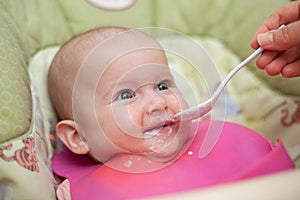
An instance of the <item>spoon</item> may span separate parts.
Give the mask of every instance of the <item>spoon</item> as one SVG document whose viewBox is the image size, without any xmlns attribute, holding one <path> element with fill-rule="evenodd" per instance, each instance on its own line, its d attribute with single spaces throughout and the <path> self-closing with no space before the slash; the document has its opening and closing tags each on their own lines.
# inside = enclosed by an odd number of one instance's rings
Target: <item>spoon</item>
<svg viewBox="0 0 300 200">
<path fill-rule="evenodd" d="M 191 120 L 199 118 L 210 112 L 217 101 L 224 88 L 229 81 L 238 71 L 244 67 L 250 62 L 264 51 L 265 50 L 261 47 L 260 47 L 238 65 L 227 75 L 210 98 L 204 102 L 196 106 L 182 111 L 178 113 L 173 116 L 173 120 L 177 121 L 178 120 L 184 121 L 187 120 Z"/>
</svg>

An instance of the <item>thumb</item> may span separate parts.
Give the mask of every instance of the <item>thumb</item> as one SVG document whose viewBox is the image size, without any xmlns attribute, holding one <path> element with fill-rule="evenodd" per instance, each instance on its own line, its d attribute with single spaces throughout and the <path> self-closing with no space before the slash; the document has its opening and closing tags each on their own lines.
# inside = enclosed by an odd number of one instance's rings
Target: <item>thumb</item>
<svg viewBox="0 0 300 200">
<path fill-rule="evenodd" d="M 299 38 L 300 32 L 300 20 L 296 22 L 292 23 L 285 26 L 280 29 L 274 30 L 264 33 L 258 34 L 257 38 L 259 45 L 265 49 L 270 50 L 286 50 L 290 48 L 299 44 L 300 44 L 300 36 Z"/>
</svg>

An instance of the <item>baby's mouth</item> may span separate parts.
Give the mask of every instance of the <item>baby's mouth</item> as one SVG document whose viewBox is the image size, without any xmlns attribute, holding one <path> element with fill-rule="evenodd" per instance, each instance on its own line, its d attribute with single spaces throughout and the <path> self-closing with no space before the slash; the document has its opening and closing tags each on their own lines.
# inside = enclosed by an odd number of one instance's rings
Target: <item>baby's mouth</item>
<svg viewBox="0 0 300 200">
<path fill-rule="evenodd" d="M 170 133 L 170 130 L 171 132 L 173 125 L 174 127 L 174 122 L 173 122 L 169 120 L 168 120 L 163 123 L 156 125 L 150 128 L 143 132 L 143 138 L 148 138 L 156 136 L 163 132 L 166 132 Z"/>
</svg>

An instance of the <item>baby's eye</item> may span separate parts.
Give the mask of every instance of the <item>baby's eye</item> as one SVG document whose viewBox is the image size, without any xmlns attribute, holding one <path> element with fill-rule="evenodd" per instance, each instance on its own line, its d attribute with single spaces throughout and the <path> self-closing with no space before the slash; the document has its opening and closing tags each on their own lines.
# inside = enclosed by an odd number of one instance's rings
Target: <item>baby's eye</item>
<svg viewBox="0 0 300 200">
<path fill-rule="evenodd" d="M 162 81 L 164 82 L 160 82 L 157 86 L 157 89 L 160 91 L 169 89 L 169 85 L 167 81 Z"/>
<path fill-rule="evenodd" d="M 123 90 L 125 91 L 121 91 L 118 95 L 116 99 L 117 100 L 124 100 L 132 98 L 135 96 L 134 92 L 130 90 Z"/>
</svg>

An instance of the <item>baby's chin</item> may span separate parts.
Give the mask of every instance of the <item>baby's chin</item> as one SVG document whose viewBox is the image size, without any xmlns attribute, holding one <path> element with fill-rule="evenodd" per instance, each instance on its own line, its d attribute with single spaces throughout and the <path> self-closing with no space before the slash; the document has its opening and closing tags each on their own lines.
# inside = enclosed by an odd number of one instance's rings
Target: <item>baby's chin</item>
<svg viewBox="0 0 300 200">
<path fill-rule="evenodd" d="M 184 151 L 183 147 L 186 142 L 186 140 L 181 140 L 177 138 L 177 139 L 172 140 L 172 142 L 166 145 L 162 146 L 157 145 L 153 150 L 152 148 L 152 152 L 147 153 L 146 156 L 147 157 L 151 160 L 155 161 L 156 162 L 164 162 L 162 163 L 170 162 L 177 159 L 180 154 Z"/>
</svg>

